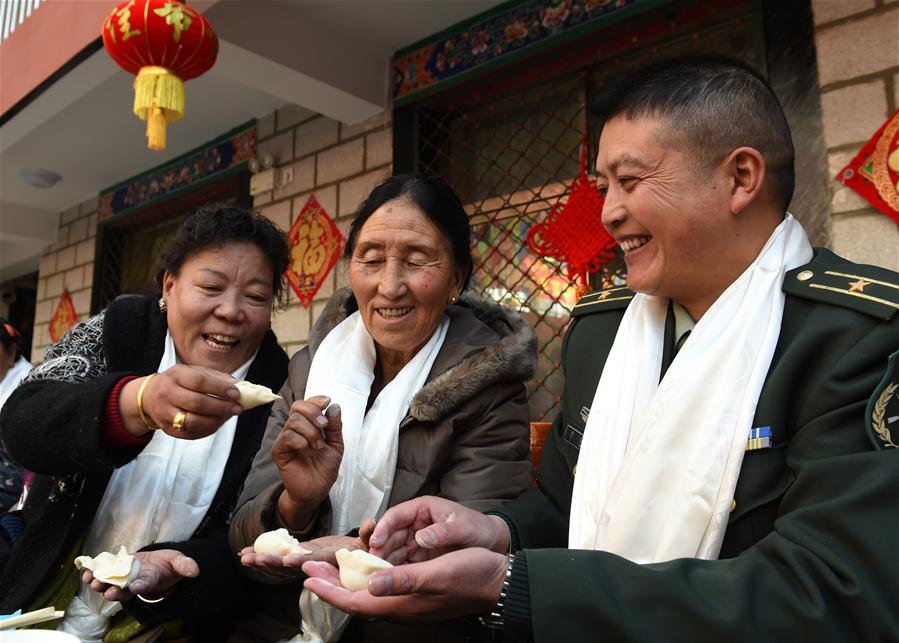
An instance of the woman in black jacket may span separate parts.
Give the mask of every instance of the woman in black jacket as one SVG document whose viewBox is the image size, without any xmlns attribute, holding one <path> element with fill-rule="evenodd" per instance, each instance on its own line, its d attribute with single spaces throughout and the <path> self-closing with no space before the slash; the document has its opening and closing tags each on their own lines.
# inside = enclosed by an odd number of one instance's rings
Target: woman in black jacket
<svg viewBox="0 0 899 643">
<path fill-rule="evenodd" d="M 227 542 L 227 522 L 264 430 L 269 404 L 241 413 L 235 381 L 245 379 L 277 390 L 286 378 L 287 358 L 269 327 L 274 303 L 284 293 L 282 276 L 289 259 L 284 233 L 263 216 L 232 206 L 208 206 L 187 218 L 165 254 L 161 274 L 162 297 L 122 296 L 99 314 L 75 326 L 44 358 L 6 403 L 1 420 L 3 442 L 14 459 L 37 474 L 21 515 L 25 530 L 15 543 L 1 543 L 0 614 L 52 605 L 67 612 L 60 627 L 84 640 L 101 640 L 109 634 L 122 641 L 147 626 L 177 618 L 184 619 L 185 633 L 196 639 L 216 640 L 245 589 Z M 118 550 L 121 544 L 137 555 L 143 571 L 124 591 L 108 587 L 85 573 L 83 584 L 72 562 L 76 555 Z"/>
</svg>

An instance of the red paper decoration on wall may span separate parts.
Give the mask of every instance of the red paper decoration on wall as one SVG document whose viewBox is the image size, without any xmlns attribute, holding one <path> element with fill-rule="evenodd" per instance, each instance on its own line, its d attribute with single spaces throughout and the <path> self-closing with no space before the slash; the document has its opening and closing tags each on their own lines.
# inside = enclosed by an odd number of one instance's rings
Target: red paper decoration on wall
<svg viewBox="0 0 899 643">
<path fill-rule="evenodd" d="M 180 120 L 184 113 L 184 82 L 200 75 L 213 66 L 218 52 L 218 39 L 207 20 L 195 10 L 176 0 L 128 0 L 118 5 L 104 21 L 102 35 L 105 48 L 114 61 L 126 71 L 136 75 L 135 83 L 134 114 L 147 121 L 148 148 L 160 150 L 165 148 L 165 122 Z"/>
<path fill-rule="evenodd" d="M 875 207 L 899 223 L 899 109 L 881 127 L 852 160 L 835 178 L 860 194 Z"/>
<path fill-rule="evenodd" d="M 526 240 L 528 247 L 539 256 L 552 257 L 566 263 L 568 278 L 574 281 L 579 277 L 586 285 L 586 275 L 597 270 L 613 258 L 616 243 L 602 225 L 601 218 L 603 200 L 594 182 L 586 177 L 586 144 L 582 147 L 579 175 L 572 183 L 569 189 L 569 197 L 566 203 L 552 206 L 546 220 L 531 227 Z"/>
<path fill-rule="evenodd" d="M 311 194 L 288 233 L 288 243 L 290 247 L 290 263 L 286 272 L 287 279 L 303 306 L 308 308 L 318 290 L 338 259 L 346 241 L 336 225 L 317 201 Z"/>
<path fill-rule="evenodd" d="M 76 312 L 70 295 L 68 291 L 64 291 L 49 323 L 49 332 L 51 340 L 55 343 L 61 339 L 64 335 L 78 320 Z"/>
</svg>

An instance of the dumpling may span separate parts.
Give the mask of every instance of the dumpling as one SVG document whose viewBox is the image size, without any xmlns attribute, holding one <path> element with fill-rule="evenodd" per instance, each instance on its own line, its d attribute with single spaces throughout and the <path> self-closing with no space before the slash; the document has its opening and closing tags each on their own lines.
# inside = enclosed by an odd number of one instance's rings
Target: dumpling
<svg viewBox="0 0 899 643">
<path fill-rule="evenodd" d="M 140 562 L 135 556 L 128 554 L 125 546 L 121 546 L 117 554 L 113 554 L 109 552 L 102 552 L 93 558 L 89 556 L 79 556 L 74 561 L 75 566 L 80 570 L 85 568 L 91 570 L 95 579 L 123 590 L 127 584 L 139 576 L 141 568 Z"/>
<path fill-rule="evenodd" d="M 254 543 L 254 549 L 256 553 L 266 553 L 279 556 L 298 555 L 307 555 L 313 552 L 300 546 L 299 542 L 293 537 L 289 533 L 284 527 L 276 530 L 265 532 L 259 535 Z"/>
<path fill-rule="evenodd" d="M 246 381 L 240 381 L 235 384 L 240 393 L 239 403 L 245 411 L 282 398 L 270 389 L 264 386 Z"/>
<path fill-rule="evenodd" d="M 361 549 L 352 551 L 345 549 L 340 549 L 336 553 L 341 584 L 347 589 L 354 591 L 367 590 L 369 577 L 376 572 L 393 567 L 393 565 Z"/>
</svg>

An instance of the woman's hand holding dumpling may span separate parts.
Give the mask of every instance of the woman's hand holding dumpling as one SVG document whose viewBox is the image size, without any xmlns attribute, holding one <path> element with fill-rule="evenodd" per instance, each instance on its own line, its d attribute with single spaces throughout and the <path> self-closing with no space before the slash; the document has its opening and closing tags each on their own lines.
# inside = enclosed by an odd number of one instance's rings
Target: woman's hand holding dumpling
<svg viewBox="0 0 899 643">
<path fill-rule="evenodd" d="M 281 433 L 272 447 L 272 457 L 279 470 L 285 489 L 279 500 L 278 510 L 286 524 L 296 531 L 305 529 L 316 511 L 319 504 L 324 500 L 337 477 L 344 450 L 340 409 L 337 405 L 328 406 L 331 401 L 327 397 L 319 396 L 304 400 L 296 400 L 291 407 L 289 416 Z"/>
<path fill-rule="evenodd" d="M 231 375 L 208 368 L 178 364 L 160 373 L 129 381 L 122 390 L 119 399 L 119 406 L 126 428 L 135 435 L 141 435 L 155 427 L 178 439 L 199 439 L 214 433 L 227 419 L 243 411 L 238 402 L 240 394 Z"/>
</svg>

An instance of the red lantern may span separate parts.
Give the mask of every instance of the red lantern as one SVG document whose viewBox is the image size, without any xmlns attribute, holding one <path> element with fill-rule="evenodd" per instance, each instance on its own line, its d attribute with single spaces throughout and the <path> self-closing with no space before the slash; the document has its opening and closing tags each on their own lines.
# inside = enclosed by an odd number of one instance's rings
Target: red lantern
<svg viewBox="0 0 899 643">
<path fill-rule="evenodd" d="M 176 0 L 129 0 L 116 7 L 104 22 L 102 33 L 105 48 L 114 61 L 125 70 L 136 75 L 135 82 L 134 114 L 147 121 L 148 148 L 160 150 L 165 148 L 165 122 L 179 120 L 184 115 L 184 81 L 197 77 L 213 66 L 218 52 L 218 40 L 207 20 L 195 10 Z"/>
</svg>

